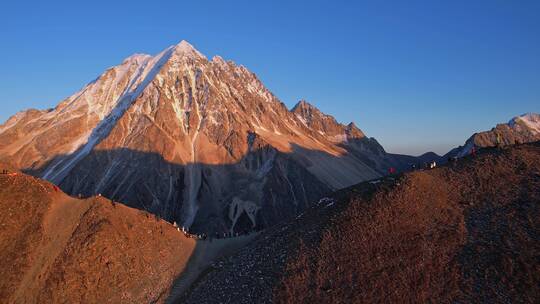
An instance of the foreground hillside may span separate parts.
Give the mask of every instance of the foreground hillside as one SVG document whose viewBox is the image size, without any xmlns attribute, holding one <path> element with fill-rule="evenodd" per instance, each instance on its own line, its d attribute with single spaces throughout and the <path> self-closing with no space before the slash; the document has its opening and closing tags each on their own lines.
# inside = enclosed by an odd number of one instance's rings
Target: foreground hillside
<svg viewBox="0 0 540 304">
<path fill-rule="evenodd" d="M 164 302 L 174 280 L 183 270 L 195 246 L 195 241 L 185 237 L 169 224 L 149 214 L 114 203 L 101 197 L 80 200 L 69 197 L 49 183 L 22 174 L 10 175 L 1 174 L 0 179 L 0 268 L 2 272 L 0 279 L 0 303 L 137 303 Z"/>
<path fill-rule="evenodd" d="M 395 180 L 388 178 L 379 182 L 367 182 L 336 193 L 331 200 L 324 200 L 291 223 L 274 228 L 235 256 L 215 264 L 184 297 L 184 302 L 191 303 L 209 302 L 258 303 L 375 303 L 379 302 L 490 303 L 537 303 L 540 298 L 540 267 L 538 261 L 540 253 L 540 143 L 499 149 L 484 149 L 475 158 L 467 157 L 449 166 L 427 171 L 418 171 L 407 174 Z"/>
</svg>

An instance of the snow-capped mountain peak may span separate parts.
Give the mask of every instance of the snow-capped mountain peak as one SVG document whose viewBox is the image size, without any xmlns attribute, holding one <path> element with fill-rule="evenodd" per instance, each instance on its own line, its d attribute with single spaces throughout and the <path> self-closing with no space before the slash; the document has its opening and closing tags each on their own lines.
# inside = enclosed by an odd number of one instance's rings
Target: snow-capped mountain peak
<svg viewBox="0 0 540 304">
<path fill-rule="evenodd" d="M 511 120 L 510 120 L 508 124 L 513 127 L 517 125 L 521 122 L 522 123 L 530 130 L 536 134 L 540 134 L 540 114 L 532 113 L 528 113 L 515 117 Z"/>
<path fill-rule="evenodd" d="M 174 54 L 178 56 L 184 56 L 193 57 L 206 58 L 205 56 L 196 49 L 190 43 L 185 40 L 182 40 L 181 42 L 171 47 L 174 49 Z"/>
<path fill-rule="evenodd" d="M 0 127 L 0 159 L 54 182 L 71 194 L 91 195 L 101 193 L 105 196 L 154 213 L 200 231 L 239 231 L 272 224 L 288 216 L 294 216 L 326 191 L 342 188 L 369 179 L 378 178 L 390 162 L 379 144 L 366 138 L 355 125 L 344 126 L 306 101 L 301 101 L 290 111 L 246 68 L 216 56 L 210 61 L 185 40 L 155 55 L 136 54 L 127 58 L 120 64 L 107 70 L 99 77 L 49 111 L 28 111 L 13 118 Z"/>
</svg>

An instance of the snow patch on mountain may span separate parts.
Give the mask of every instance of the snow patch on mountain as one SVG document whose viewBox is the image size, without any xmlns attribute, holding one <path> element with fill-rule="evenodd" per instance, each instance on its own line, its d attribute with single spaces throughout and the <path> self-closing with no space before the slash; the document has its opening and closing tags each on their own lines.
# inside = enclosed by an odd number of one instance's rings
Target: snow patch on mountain
<svg viewBox="0 0 540 304">
<path fill-rule="evenodd" d="M 237 222 L 240 217 L 245 213 L 250 220 L 253 228 L 257 226 L 256 218 L 257 212 L 261 209 L 253 201 L 243 200 L 237 197 L 234 197 L 229 207 L 229 218 L 232 223 L 230 229 L 230 233 L 233 233 Z"/>
</svg>

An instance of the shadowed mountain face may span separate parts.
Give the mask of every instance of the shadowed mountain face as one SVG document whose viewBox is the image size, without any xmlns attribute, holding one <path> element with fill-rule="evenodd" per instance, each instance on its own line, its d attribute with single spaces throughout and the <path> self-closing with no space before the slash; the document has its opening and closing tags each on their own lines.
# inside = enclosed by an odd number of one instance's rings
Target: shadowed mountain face
<svg viewBox="0 0 540 304">
<path fill-rule="evenodd" d="M 268 146 L 262 146 L 255 150 L 251 151 L 237 163 L 229 164 L 195 164 L 200 172 L 200 185 L 197 198 L 202 204 L 191 227 L 193 231 L 212 233 L 232 230 L 240 233 L 264 228 L 282 220 L 289 219 L 306 208 L 312 202 L 331 191 L 329 187 L 317 179 L 289 154 L 279 152 Z M 86 157 L 87 166 L 77 166 L 72 171 L 72 175 L 82 177 L 82 181 L 77 179 L 65 179 L 59 185 L 70 193 L 79 194 L 85 197 L 92 195 L 96 186 L 93 181 L 102 179 L 108 172 L 111 159 L 116 161 L 116 172 L 111 182 L 101 187 L 101 193 L 117 201 L 125 202 L 129 206 L 149 210 L 156 214 L 169 214 L 180 217 L 183 206 L 184 179 L 192 164 L 183 165 L 167 162 L 161 154 L 140 152 L 127 149 L 119 149 L 107 151 L 91 151 Z M 310 151 L 295 147 L 300 153 L 310 155 L 314 158 L 327 159 L 338 162 L 327 155 L 318 151 Z M 169 199 L 181 203 L 164 205 L 157 203 Z M 230 204 L 219 204 L 224 201 Z M 273 165 L 268 165 L 269 159 Z M 128 179 L 127 183 L 121 182 Z"/>
<path fill-rule="evenodd" d="M 210 60 L 184 41 L 154 56 L 137 54 L 129 57 L 121 64 L 111 68 L 74 95 L 63 101 L 54 109 L 44 111 L 30 110 L 16 114 L 0 127 L 0 160 L 57 184 L 70 194 L 90 195 L 99 193 L 125 202 L 131 206 L 147 210 L 196 230 L 205 232 L 245 230 L 270 225 L 282 218 L 290 217 L 304 209 L 315 197 L 327 191 L 343 188 L 362 181 L 380 177 L 390 166 L 401 168 L 403 163 L 386 153 L 376 140 L 368 138 L 354 124 L 342 125 L 303 100 L 291 112 L 246 68 L 216 57 Z M 241 217 L 242 227 L 235 227 Z"/>
</svg>

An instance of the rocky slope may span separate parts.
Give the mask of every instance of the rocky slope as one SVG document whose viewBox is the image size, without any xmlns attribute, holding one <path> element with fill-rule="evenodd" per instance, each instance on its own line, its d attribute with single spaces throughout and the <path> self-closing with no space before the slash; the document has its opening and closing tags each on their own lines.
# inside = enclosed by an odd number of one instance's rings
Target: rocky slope
<svg viewBox="0 0 540 304">
<path fill-rule="evenodd" d="M 445 156 L 446 158 L 455 156 L 460 157 L 468 155 L 473 147 L 479 148 L 490 147 L 494 147 L 498 145 L 498 137 L 500 146 L 519 144 L 534 142 L 540 140 L 540 114 L 532 113 L 528 113 L 513 118 L 507 123 L 499 124 L 494 128 L 489 131 L 480 132 L 473 135 L 467 140 L 464 146 L 461 146 L 452 150 Z"/>
<path fill-rule="evenodd" d="M 83 200 L 75 199 L 66 195 L 49 183 L 20 173 L 16 175 L 0 175 L 0 267 L 2 271 L 0 278 L 0 303 L 161 303 L 166 300 L 175 279 L 183 270 L 195 247 L 195 240 L 187 238 L 168 223 L 158 219 L 153 215 L 96 197 Z"/>
<path fill-rule="evenodd" d="M 217 56 L 209 60 L 187 42 L 183 41 L 154 56 L 137 54 L 129 57 L 119 65 L 109 69 L 78 92 L 60 103 L 56 108 L 44 111 L 30 110 L 16 114 L 0 127 L 0 159 L 24 171 L 57 184 L 68 193 L 87 197 L 98 193 L 159 215 L 171 221 L 175 220 L 194 231 L 214 232 L 251 230 L 270 226 L 282 219 L 291 218 L 306 208 L 308 204 L 328 192 L 381 176 L 392 166 L 401 165 L 373 139 L 368 138 L 353 124 L 344 126 L 302 100 L 291 112 L 247 69 Z"/>
<path fill-rule="evenodd" d="M 437 303 L 536 303 L 540 297 L 540 277 L 538 269 L 540 226 L 540 143 L 505 148 L 501 151 L 491 148 L 480 150 L 476 159 L 469 156 L 451 165 L 431 170 L 408 173 L 397 179 L 389 178 L 360 184 L 337 192 L 292 221 L 265 232 L 254 242 L 234 256 L 214 264 L 183 299 L 185 303 L 382 303 L 390 302 Z"/>
</svg>

